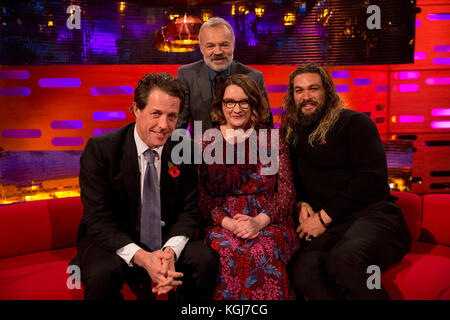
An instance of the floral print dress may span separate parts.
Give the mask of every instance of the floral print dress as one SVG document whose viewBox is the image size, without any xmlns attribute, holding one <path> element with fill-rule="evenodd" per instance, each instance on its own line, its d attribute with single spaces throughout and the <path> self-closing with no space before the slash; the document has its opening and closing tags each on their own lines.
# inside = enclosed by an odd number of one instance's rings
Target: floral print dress
<svg viewBox="0 0 450 320">
<path fill-rule="evenodd" d="M 213 299 L 254 300 L 295 299 L 286 269 L 286 265 L 299 246 L 291 214 L 295 201 L 292 172 L 288 148 L 282 141 L 278 140 L 275 146 L 270 146 L 270 130 L 267 140 L 268 155 L 275 148 L 279 148 L 279 169 L 278 174 L 270 175 L 262 175 L 260 170 L 264 167 L 258 159 L 257 164 L 248 164 L 249 138 L 245 142 L 246 164 L 202 164 L 199 168 L 199 202 L 201 211 L 208 223 L 206 230 L 205 243 L 211 246 L 218 254 L 220 259 L 217 283 Z M 231 232 L 221 227 L 221 223 L 224 217 L 233 217 L 238 214 L 248 215 L 253 217 L 263 212 L 271 217 L 271 223 L 261 230 L 260 234 L 254 239 L 248 240 L 237 237 Z M 237 145 L 233 145 L 235 161 L 237 150 Z M 227 143 L 224 138 L 223 145 L 225 151 Z M 205 142 L 203 146 L 203 150 L 210 142 Z M 224 162 L 228 154 L 224 151 Z"/>
</svg>

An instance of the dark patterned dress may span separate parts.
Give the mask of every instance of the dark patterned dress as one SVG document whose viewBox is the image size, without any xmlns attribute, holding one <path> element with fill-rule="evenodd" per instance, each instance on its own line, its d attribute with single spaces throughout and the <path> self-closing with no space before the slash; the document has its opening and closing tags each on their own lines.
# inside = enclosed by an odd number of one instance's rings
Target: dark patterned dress
<svg viewBox="0 0 450 320">
<path fill-rule="evenodd" d="M 278 174 L 268 175 L 262 175 L 261 170 L 264 166 L 259 160 L 254 164 L 249 164 L 250 138 L 245 141 L 246 164 L 202 164 L 199 169 L 200 210 L 208 222 L 206 230 L 205 243 L 209 245 L 218 253 L 220 258 L 218 279 L 213 299 L 254 300 L 291 299 L 295 298 L 286 269 L 286 265 L 299 246 L 291 214 L 295 200 L 295 194 L 290 160 L 287 146 L 277 139 L 275 144 L 271 147 L 270 130 L 267 135 L 267 154 L 274 152 L 275 148 L 279 148 L 279 169 Z M 271 219 L 271 223 L 263 229 L 257 237 L 251 240 L 246 240 L 237 237 L 231 232 L 221 227 L 221 222 L 225 216 L 232 217 L 238 214 L 257 216 L 260 212 L 269 215 Z M 225 151 L 227 147 L 233 150 L 235 163 L 237 163 L 237 145 L 229 145 L 224 139 L 223 146 L 223 155 L 224 161 L 230 154 Z M 207 142 L 202 145 L 204 150 L 207 145 L 216 142 Z M 260 140 L 258 134 L 258 145 Z"/>
</svg>

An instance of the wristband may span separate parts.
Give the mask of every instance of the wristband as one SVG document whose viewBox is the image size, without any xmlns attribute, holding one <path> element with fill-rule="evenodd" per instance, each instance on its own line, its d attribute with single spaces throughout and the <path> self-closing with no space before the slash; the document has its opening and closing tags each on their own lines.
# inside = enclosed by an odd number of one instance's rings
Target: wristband
<svg viewBox="0 0 450 320">
<path fill-rule="evenodd" d="M 321 211 L 319 211 L 318 214 L 319 219 L 322 225 L 326 228 L 327 228 L 327 226 L 322 218 L 321 213 Z"/>
</svg>

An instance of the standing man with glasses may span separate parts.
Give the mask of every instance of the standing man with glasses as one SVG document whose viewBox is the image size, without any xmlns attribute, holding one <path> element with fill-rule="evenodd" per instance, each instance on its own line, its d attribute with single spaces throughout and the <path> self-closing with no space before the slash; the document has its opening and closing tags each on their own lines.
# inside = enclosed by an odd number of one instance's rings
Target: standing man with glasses
<svg viewBox="0 0 450 320">
<path fill-rule="evenodd" d="M 84 214 L 78 230 L 78 262 L 81 268 L 81 276 L 85 291 L 85 299 L 122 299 L 121 288 L 126 281 L 138 298 L 153 299 L 155 294 L 164 294 L 179 286 L 176 291 L 177 298 L 191 297 L 197 299 L 208 299 L 212 297 L 217 269 L 217 259 L 215 253 L 200 240 L 194 238 L 201 219 L 198 207 L 197 176 L 193 165 L 182 163 L 172 170 L 171 153 L 174 143 L 169 139 L 175 127 L 179 113 L 183 109 L 184 92 L 178 80 L 168 73 L 155 74 L 150 73 L 140 80 L 134 94 L 134 102 L 130 109 L 137 121 L 114 131 L 89 139 L 81 158 L 79 177 Z"/>
<path fill-rule="evenodd" d="M 212 101 L 223 85 L 224 79 L 233 74 L 246 74 L 255 80 L 262 91 L 264 98 L 269 102 L 263 76 L 261 72 L 233 60 L 233 56 L 235 45 L 235 41 L 234 32 L 230 24 L 224 19 L 218 17 L 214 17 L 203 23 L 199 32 L 199 36 L 200 50 L 203 56 L 202 60 L 183 66 L 178 69 L 178 78 L 187 90 L 187 94 L 185 102 L 185 106 L 179 117 L 177 124 L 177 128 L 187 128 L 191 121 L 202 121 L 202 129 L 206 130 L 216 125 L 212 122 L 210 114 Z M 273 118 L 271 113 L 269 118 L 265 124 L 272 128 L 273 125 Z"/>
</svg>

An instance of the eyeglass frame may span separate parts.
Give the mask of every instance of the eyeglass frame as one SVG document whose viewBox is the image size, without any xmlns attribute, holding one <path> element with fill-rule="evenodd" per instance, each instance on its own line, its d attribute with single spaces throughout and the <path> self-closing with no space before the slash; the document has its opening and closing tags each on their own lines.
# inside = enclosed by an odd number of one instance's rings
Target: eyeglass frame
<svg viewBox="0 0 450 320">
<path fill-rule="evenodd" d="M 247 99 L 239 100 L 237 101 L 233 99 L 224 99 L 223 98 L 222 103 L 227 109 L 231 110 L 235 108 L 237 104 L 242 110 L 248 110 L 250 107 L 250 101 Z M 228 106 L 228 103 L 233 103 L 233 106 L 231 107 Z M 243 103 L 247 104 L 247 106 L 245 107 L 240 104 Z"/>
</svg>

